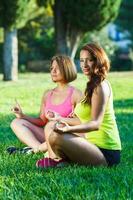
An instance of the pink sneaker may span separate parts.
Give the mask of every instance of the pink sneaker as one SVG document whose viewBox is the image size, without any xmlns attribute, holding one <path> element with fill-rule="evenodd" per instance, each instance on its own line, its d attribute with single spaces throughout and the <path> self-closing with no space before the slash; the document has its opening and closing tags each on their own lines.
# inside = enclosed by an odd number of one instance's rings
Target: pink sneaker
<svg viewBox="0 0 133 200">
<path fill-rule="evenodd" d="M 36 162 L 36 166 L 37 168 L 41 168 L 56 167 L 60 167 L 66 165 L 67 163 L 64 159 L 58 160 L 57 161 L 53 159 L 47 157 L 42 159 L 41 159 Z"/>
</svg>

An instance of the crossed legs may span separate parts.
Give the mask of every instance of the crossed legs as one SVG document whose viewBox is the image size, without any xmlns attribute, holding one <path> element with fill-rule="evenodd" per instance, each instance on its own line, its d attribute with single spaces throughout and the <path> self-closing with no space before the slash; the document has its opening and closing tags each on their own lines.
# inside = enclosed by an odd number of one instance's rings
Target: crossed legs
<svg viewBox="0 0 133 200">
<path fill-rule="evenodd" d="M 106 166 L 107 164 L 104 156 L 100 150 L 93 144 L 92 144 L 85 139 L 85 138 L 69 133 L 70 134 L 66 133 L 58 133 L 51 130 L 51 131 L 49 134 L 49 144 L 53 152 L 58 156 L 62 158 L 67 158 L 72 162 L 77 163 L 83 165 L 89 165 L 93 166 L 104 165 Z M 50 126 L 49 124 L 48 126 Z"/>
<path fill-rule="evenodd" d="M 44 132 L 43 128 L 41 128 L 31 123 L 26 120 L 22 119 L 16 119 L 18 118 L 14 119 L 11 123 L 11 128 L 20 141 L 21 141 L 25 144 L 34 149 L 34 148 L 38 148 L 39 145 L 45 141 Z"/>
<path fill-rule="evenodd" d="M 69 133 L 62 134 L 53 131 L 53 127 L 55 123 L 56 122 L 49 122 L 45 127 L 45 138 L 44 136 L 44 132 L 43 128 L 38 127 L 25 120 L 21 119 L 14 119 L 11 124 L 11 127 L 14 132 L 19 139 L 24 143 L 30 147 L 34 148 L 38 148 L 38 146 L 42 147 L 43 151 L 44 150 L 48 149 L 49 155 L 49 157 L 53 158 L 57 158 L 57 156 L 61 158 L 67 158 L 71 161 L 82 165 L 90 165 L 94 166 L 101 165 L 107 165 L 106 161 L 103 154 L 102 153 L 95 145 L 88 142 L 85 138 Z M 46 143 L 45 141 L 46 138 Z"/>
</svg>

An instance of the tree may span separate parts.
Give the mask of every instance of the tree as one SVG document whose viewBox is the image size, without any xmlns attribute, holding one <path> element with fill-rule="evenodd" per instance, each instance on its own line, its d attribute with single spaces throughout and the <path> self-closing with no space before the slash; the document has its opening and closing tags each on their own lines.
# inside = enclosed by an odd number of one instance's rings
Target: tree
<svg viewBox="0 0 133 200">
<path fill-rule="evenodd" d="M 105 0 L 89 0 L 91 1 L 86 0 L 80 1 L 82 0 L 77 0 L 76 2 L 71 0 L 62 0 L 64 1 L 55 0 L 55 2 L 53 6 L 54 15 L 55 27 L 55 32 L 57 51 L 59 53 L 63 53 L 71 55 L 72 58 L 74 58 L 78 45 L 79 42 L 82 36 L 87 32 L 91 32 L 95 30 L 99 30 L 103 27 L 108 23 L 112 21 L 116 18 L 121 1 L 122 0 L 109 0 L 111 1 Z"/>
<path fill-rule="evenodd" d="M 18 76 L 18 46 L 17 31 L 18 29 L 23 27 L 27 22 L 27 21 L 32 19 L 39 15 L 43 11 L 42 7 L 40 10 L 37 6 L 35 0 L 12 0 L 4 1 L 6 0 L 1 0 L 0 3 L 0 26 L 4 28 L 4 37 L 3 54 L 4 76 L 3 78 L 5 81 L 10 80 L 17 80 Z"/>
</svg>

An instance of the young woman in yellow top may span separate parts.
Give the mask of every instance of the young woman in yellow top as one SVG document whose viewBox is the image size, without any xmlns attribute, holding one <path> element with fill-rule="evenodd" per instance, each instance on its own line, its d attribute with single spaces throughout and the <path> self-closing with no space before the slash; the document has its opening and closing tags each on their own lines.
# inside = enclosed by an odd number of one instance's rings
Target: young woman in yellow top
<svg viewBox="0 0 133 200">
<path fill-rule="evenodd" d="M 113 99 L 112 90 L 110 84 L 106 79 L 107 74 L 109 70 L 110 66 L 109 60 L 103 48 L 93 43 L 85 45 L 80 52 L 80 62 L 82 70 L 84 75 L 88 77 L 88 81 L 86 85 L 85 94 L 83 99 L 80 103 L 76 105 L 75 113 L 80 120 L 81 124 L 74 125 L 67 119 L 62 118 L 58 119 L 58 123 L 55 123 L 54 131 L 51 128 L 51 133 L 49 137 L 49 142 L 51 146 L 53 151 L 61 158 L 71 162 L 76 163 L 83 165 L 92 165 L 90 166 L 106 165 L 110 166 L 118 164 L 120 160 L 121 143 L 113 109 Z M 46 129 L 50 127 L 50 123 L 52 124 L 54 122 L 50 122 L 46 125 Z M 54 164 L 53 160 L 50 160 L 53 165 L 56 166 L 59 164 Z M 44 168 L 45 166 L 45 159 L 44 161 Z M 74 119 L 70 119 L 74 121 Z M 61 163 L 61 161 L 58 162 Z"/>
</svg>

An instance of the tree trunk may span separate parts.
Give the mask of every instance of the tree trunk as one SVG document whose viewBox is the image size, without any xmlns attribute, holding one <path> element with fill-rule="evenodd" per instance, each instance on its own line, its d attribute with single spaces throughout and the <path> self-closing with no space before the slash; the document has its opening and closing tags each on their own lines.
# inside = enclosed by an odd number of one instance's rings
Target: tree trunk
<svg viewBox="0 0 133 200">
<path fill-rule="evenodd" d="M 63 16 L 64 16 L 63 9 L 63 1 L 59 0 L 55 0 L 54 9 L 53 7 L 54 15 L 54 19 L 55 31 L 56 49 L 56 53 L 64 54 L 69 55 L 73 60 L 74 58 L 79 44 L 82 34 L 80 33 L 76 30 L 70 27 L 66 20 Z"/>
<path fill-rule="evenodd" d="M 68 53 L 72 60 L 74 60 L 76 54 L 80 41 L 83 34 L 77 30 L 72 27 L 70 28 L 69 29 L 67 33 L 67 41 Z"/>
<path fill-rule="evenodd" d="M 66 26 L 65 19 L 63 17 L 62 9 L 62 5 L 63 1 L 59 0 L 55 0 L 55 4 L 53 9 L 54 11 L 54 18 L 55 34 L 56 50 L 57 53 L 66 54 L 68 53 L 67 50 L 66 33 Z"/>
<path fill-rule="evenodd" d="M 4 33 L 4 38 L 3 55 L 4 72 L 4 75 L 3 80 L 6 81 L 12 80 L 15 81 L 18 79 L 18 44 L 17 35 L 17 31 L 16 29 L 12 30 L 13 31 L 7 30 L 5 28 Z"/>
</svg>

